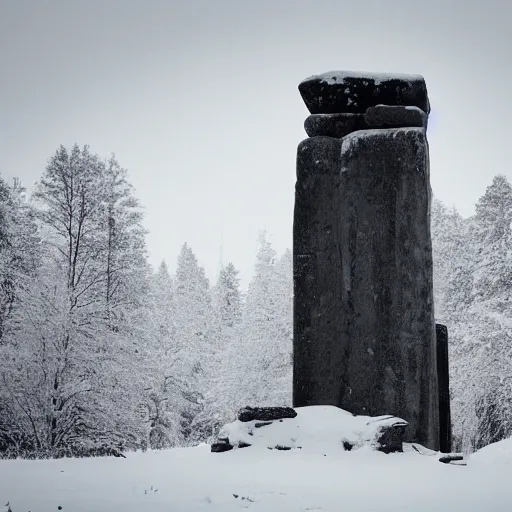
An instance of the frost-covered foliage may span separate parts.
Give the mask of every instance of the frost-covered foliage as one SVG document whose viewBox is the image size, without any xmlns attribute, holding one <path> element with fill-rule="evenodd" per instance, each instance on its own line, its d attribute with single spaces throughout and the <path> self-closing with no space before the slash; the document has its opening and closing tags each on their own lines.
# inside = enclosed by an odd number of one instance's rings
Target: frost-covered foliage
<svg viewBox="0 0 512 512">
<path fill-rule="evenodd" d="M 211 439 L 222 425 L 232 420 L 237 410 L 244 405 L 291 405 L 292 297 L 291 256 L 289 250 L 278 260 L 269 242 L 262 235 L 256 260 L 255 273 L 246 298 L 241 290 L 237 270 L 231 262 L 221 269 L 216 284 L 211 287 L 191 248 L 185 244 L 179 254 L 175 276 L 169 276 L 165 266 L 160 267 L 154 288 L 161 299 L 156 305 L 155 312 L 162 327 L 160 343 L 169 348 L 170 353 L 161 355 L 163 384 L 157 393 L 161 404 L 159 414 L 166 419 L 166 425 L 158 430 L 166 433 L 165 446 L 189 445 Z M 161 285 L 162 281 L 166 281 L 166 292 Z"/>
<path fill-rule="evenodd" d="M 288 251 L 279 259 L 263 233 L 260 238 L 253 280 L 249 284 L 244 315 L 242 322 L 242 339 L 244 356 L 239 360 L 243 372 L 238 386 L 239 392 L 239 406 L 250 404 L 256 406 L 269 405 L 289 405 L 291 401 L 292 339 L 292 292 L 291 255 Z"/>
<path fill-rule="evenodd" d="M 0 179 L 0 456 L 50 457 L 113 454 L 120 450 L 188 446 L 211 439 L 222 425 L 234 420 L 237 409 L 246 405 L 291 405 L 292 343 L 292 259 L 290 251 L 278 256 L 264 233 L 260 237 L 253 276 L 246 294 L 241 291 L 237 269 L 231 262 L 222 268 L 212 286 L 191 248 L 184 243 L 172 273 L 164 262 L 154 273 L 147 262 L 141 207 L 136 199 L 127 174 L 114 157 L 105 160 L 76 145 L 69 150 L 61 147 L 50 160 L 30 201 L 18 181 L 9 185 Z M 467 220 L 435 199 L 431 208 L 436 319 L 449 328 L 452 411 L 456 443 L 478 447 L 512 435 L 512 315 L 510 306 L 512 287 L 512 188 L 504 176 L 497 176 L 478 202 L 475 215 Z"/>
<path fill-rule="evenodd" d="M 25 190 L 16 179 L 10 187 L 0 177 L 0 340 L 4 336 L 6 324 L 12 315 L 21 291 L 30 281 L 35 274 L 40 258 L 39 240 L 35 220 L 35 211 L 25 199 Z"/>
<path fill-rule="evenodd" d="M 145 258 L 144 237 L 138 205 L 126 180 L 126 173 L 113 158 L 105 162 L 85 148 L 74 147 L 69 151 L 62 146 L 50 160 L 34 194 L 34 206 L 38 236 L 39 266 L 16 296 L 17 303 L 2 337 L 0 393 L 9 410 L 10 419 L 15 423 L 20 442 L 8 442 L 8 431 L 4 441 L 12 455 L 54 456 L 86 453 L 107 446 L 136 446 L 144 435 L 144 425 L 138 417 L 137 403 L 132 400 L 142 391 L 144 377 L 134 372 L 138 362 L 136 352 L 140 340 L 137 313 L 144 301 L 148 269 Z M 15 206 L 20 217 L 24 214 L 21 206 Z"/>
<path fill-rule="evenodd" d="M 126 172 L 113 156 L 106 160 L 76 145 L 69 150 L 61 146 L 49 161 L 30 201 L 18 181 L 11 186 L 0 179 L 0 457 L 51 457 L 114 454 L 121 450 L 193 445 L 211 438 L 245 401 L 265 401 L 270 405 L 284 403 L 291 384 L 291 259 L 288 252 L 278 261 L 268 243 L 263 244 L 271 259 L 259 254 L 256 274 L 249 293 L 253 307 L 268 309 L 250 313 L 239 285 L 238 272 L 232 262 L 221 270 L 216 284 L 212 287 L 191 248 L 184 243 L 172 276 L 164 262 L 154 274 L 147 261 L 141 206 L 136 199 Z"/>
<path fill-rule="evenodd" d="M 463 220 L 455 210 L 449 211 L 438 201 L 434 201 L 432 209 L 432 232 L 434 255 L 436 318 L 448 326 L 449 334 L 452 410 L 454 437 L 460 448 L 464 443 L 476 448 L 512 436 L 512 311 L 510 307 L 512 299 L 512 187 L 504 176 L 496 176 L 476 205 L 475 216 Z"/>
</svg>

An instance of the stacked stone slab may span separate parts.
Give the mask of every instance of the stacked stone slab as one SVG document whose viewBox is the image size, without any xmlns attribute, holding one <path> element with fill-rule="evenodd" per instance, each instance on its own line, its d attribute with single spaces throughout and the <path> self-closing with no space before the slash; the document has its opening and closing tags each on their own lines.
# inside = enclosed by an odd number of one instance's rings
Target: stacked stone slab
<svg viewBox="0 0 512 512">
<path fill-rule="evenodd" d="M 429 104 L 425 82 L 421 76 L 332 72 L 309 78 L 300 84 L 299 90 L 311 114 L 304 123 L 309 138 L 299 144 L 297 156 L 297 175 L 294 220 L 294 366 L 293 399 L 295 407 L 321 404 L 338 406 L 355 414 L 376 416 L 390 414 L 406 419 L 409 425 L 405 440 L 420 443 L 432 449 L 439 449 L 439 405 L 436 354 L 436 335 L 433 311 L 432 259 L 430 229 L 430 201 L 429 162 L 426 132 Z"/>
</svg>

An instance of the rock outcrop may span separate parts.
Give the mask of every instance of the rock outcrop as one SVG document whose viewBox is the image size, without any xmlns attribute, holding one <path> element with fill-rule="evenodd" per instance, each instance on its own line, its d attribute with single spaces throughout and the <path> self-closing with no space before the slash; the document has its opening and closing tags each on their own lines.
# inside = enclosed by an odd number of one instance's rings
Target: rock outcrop
<svg viewBox="0 0 512 512">
<path fill-rule="evenodd" d="M 422 77 L 411 75 L 377 75 L 357 73 L 334 72 L 306 79 L 298 89 L 312 114 L 305 123 L 310 137 L 299 144 L 297 155 L 297 176 L 294 221 L 294 407 L 313 405 L 335 405 L 358 415 L 378 416 L 387 413 L 406 419 L 409 425 L 404 435 L 406 440 L 418 442 L 437 451 L 439 447 L 439 410 L 430 229 L 430 200 L 429 163 L 426 127 L 429 105 L 425 82 Z"/>
<path fill-rule="evenodd" d="M 237 420 L 224 426 L 219 433 L 218 438 L 211 446 L 211 451 L 218 453 L 251 446 L 279 451 L 302 450 L 324 453 L 335 451 L 350 451 L 365 447 L 386 453 L 402 452 L 405 432 L 408 423 L 399 418 L 388 415 L 379 417 L 355 416 L 336 407 L 320 406 L 294 409 L 286 408 L 287 412 L 283 416 L 283 408 L 264 408 L 266 417 L 274 416 L 275 420 L 262 422 L 257 419 L 247 420 L 247 408 L 240 410 Z"/>
</svg>

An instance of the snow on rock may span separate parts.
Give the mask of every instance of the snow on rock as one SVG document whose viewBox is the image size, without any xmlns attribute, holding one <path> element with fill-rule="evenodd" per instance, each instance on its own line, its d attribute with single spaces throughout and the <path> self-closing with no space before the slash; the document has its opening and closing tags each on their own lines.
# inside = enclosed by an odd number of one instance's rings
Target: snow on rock
<svg viewBox="0 0 512 512">
<path fill-rule="evenodd" d="M 358 146 L 362 142 L 366 139 L 389 137 L 395 138 L 399 136 L 414 134 L 415 136 L 415 141 L 418 146 L 424 144 L 425 136 L 425 131 L 423 128 L 415 127 L 400 127 L 401 128 L 370 129 L 353 132 L 343 137 L 341 147 L 341 154 L 349 158 L 351 154 Z M 343 165 L 341 172 L 346 171 L 346 167 Z"/>
<path fill-rule="evenodd" d="M 398 80 L 411 83 L 417 81 L 423 81 L 424 79 L 421 75 L 415 74 L 393 73 L 364 72 L 360 71 L 330 71 L 318 75 L 314 75 L 302 80 L 302 83 L 309 81 L 313 79 L 318 79 L 328 84 L 345 83 L 347 79 L 360 79 L 368 82 L 372 81 L 376 86 L 391 80 Z"/>
<path fill-rule="evenodd" d="M 423 135 L 424 131 L 422 128 L 416 127 L 397 127 L 393 128 L 378 129 L 376 128 L 372 129 L 360 130 L 351 133 L 343 137 L 342 150 L 347 149 L 355 142 L 360 139 L 376 136 L 380 136 L 386 134 L 392 134 L 395 138 L 397 134 L 402 133 L 418 133 Z"/>
<path fill-rule="evenodd" d="M 299 91 L 307 107 L 311 114 L 363 112 L 369 107 L 379 104 L 409 106 L 416 106 L 427 114 L 430 110 L 425 81 L 422 76 L 418 75 L 379 73 L 372 73 L 345 71 L 333 71 L 309 77 L 299 84 Z"/>
<path fill-rule="evenodd" d="M 419 113 L 420 114 L 424 115 L 425 113 L 419 107 L 411 106 L 405 106 L 404 108 L 407 110 L 415 111 Z M 380 106 L 384 106 L 382 105 L 377 105 Z"/>
<path fill-rule="evenodd" d="M 317 453 L 323 453 L 327 450 L 333 449 L 348 450 L 357 449 L 365 446 L 375 449 L 381 449 L 383 435 L 390 429 L 403 429 L 408 424 L 404 420 L 391 416 L 370 417 L 366 416 L 355 416 L 345 410 L 332 406 L 308 406 L 294 409 L 297 413 L 296 418 L 288 418 L 270 422 L 263 422 L 256 420 L 245 422 L 237 420 L 224 426 L 221 430 L 218 437 L 220 441 L 224 441 L 233 447 L 243 447 L 252 446 L 261 448 L 282 450 L 299 449 Z M 398 451 L 398 449 L 391 449 L 388 451 Z"/>
</svg>

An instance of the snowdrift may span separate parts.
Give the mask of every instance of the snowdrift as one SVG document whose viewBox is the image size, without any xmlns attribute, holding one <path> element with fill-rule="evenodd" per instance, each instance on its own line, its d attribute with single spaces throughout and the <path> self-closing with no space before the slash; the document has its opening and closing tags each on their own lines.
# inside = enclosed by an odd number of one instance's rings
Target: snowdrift
<svg viewBox="0 0 512 512">
<path fill-rule="evenodd" d="M 359 450 L 345 451 L 338 446 L 326 448 L 323 454 L 319 442 L 307 443 L 307 434 L 301 436 L 305 449 L 282 451 L 255 448 L 239 449 L 223 454 L 211 453 L 208 444 L 193 448 L 126 454 L 126 459 L 112 457 L 37 461 L 15 460 L 0 460 L 0 508 L 9 501 L 12 512 L 54 512 L 58 510 L 78 512 L 229 512 L 245 510 L 256 512 L 482 512 L 488 510 L 495 512 L 510 512 L 512 508 L 512 488 L 510 484 L 510 464 L 506 461 L 512 459 L 512 441 L 498 443 L 473 455 L 465 468 L 440 464 L 435 456 L 428 456 L 412 451 L 387 455 L 365 447 Z"/>
<path fill-rule="evenodd" d="M 438 463 L 438 453 L 405 445 L 403 453 L 386 454 L 373 450 L 368 442 L 375 434 L 375 418 L 361 418 L 332 407 L 309 407 L 296 410 L 298 416 L 256 428 L 256 420 L 244 422 L 236 421 L 226 426 L 229 435 L 242 441 L 251 438 L 252 448 L 235 449 L 223 454 L 211 453 L 209 445 L 172 450 L 126 453 L 126 458 L 104 457 L 81 459 L 35 460 L 0 460 L 0 512 L 7 501 L 12 512 L 54 512 L 58 510 L 77 512 L 233 512 L 247 509 L 254 512 L 478 512 L 510 512 L 512 508 L 512 488 L 510 481 L 512 454 L 512 439 L 491 445 L 472 455 L 466 467 Z M 267 449 L 273 444 L 294 443 L 295 448 L 285 451 Z M 354 448 L 348 452 L 343 446 L 344 439 L 354 443 Z"/>
<path fill-rule="evenodd" d="M 509 471 L 512 471 L 512 436 L 511 438 L 491 444 L 483 448 L 471 455 L 471 460 L 476 463 L 481 464 L 509 464 Z"/>
</svg>

